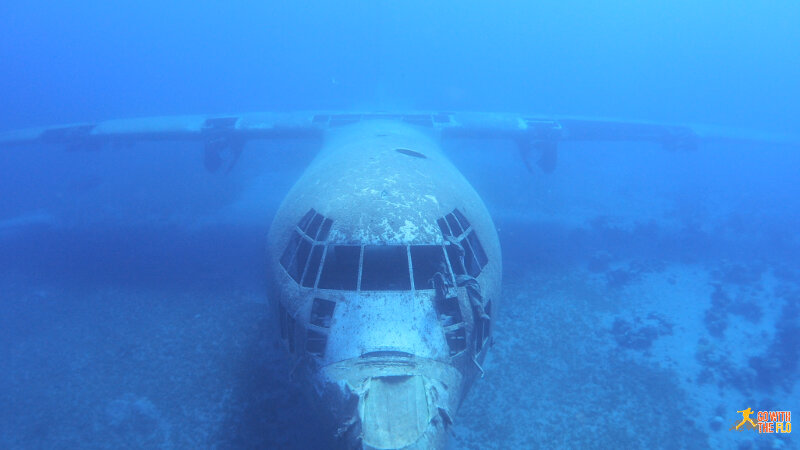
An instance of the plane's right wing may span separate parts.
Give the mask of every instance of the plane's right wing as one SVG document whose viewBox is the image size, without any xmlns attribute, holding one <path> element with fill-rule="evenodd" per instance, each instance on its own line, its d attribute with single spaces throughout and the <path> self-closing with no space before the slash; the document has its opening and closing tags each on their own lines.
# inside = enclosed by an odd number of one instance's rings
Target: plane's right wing
<svg viewBox="0 0 800 450">
<path fill-rule="evenodd" d="M 800 136 L 702 125 L 669 124 L 641 121 L 563 116 L 547 116 L 516 114 L 475 113 L 454 113 L 449 116 L 451 121 L 442 126 L 444 135 L 472 137 L 507 137 L 515 141 L 529 170 L 533 170 L 533 158 L 538 158 L 534 163 L 547 173 L 555 169 L 558 145 L 562 142 L 645 142 L 654 143 L 668 150 L 693 150 L 707 144 L 746 144 L 756 146 L 780 146 L 800 151 Z"/>
</svg>

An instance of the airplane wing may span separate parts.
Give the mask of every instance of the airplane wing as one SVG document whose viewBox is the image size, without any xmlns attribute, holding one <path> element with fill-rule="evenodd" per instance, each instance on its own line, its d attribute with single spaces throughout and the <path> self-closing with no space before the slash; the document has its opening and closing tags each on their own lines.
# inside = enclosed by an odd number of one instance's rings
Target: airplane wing
<svg viewBox="0 0 800 450">
<path fill-rule="evenodd" d="M 675 125 L 639 121 L 501 113 L 442 112 L 398 113 L 299 112 L 295 113 L 250 113 L 244 114 L 172 116 L 115 120 L 0 132 L 0 147 L 34 144 L 53 144 L 72 150 L 101 148 L 110 144 L 155 141 L 197 141 L 204 146 L 206 167 L 213 171 L 225 165 L 232 166 L 247 141 L 261 139 L 322 136 L 327 130 L 362 121 L 383 119 L 400 121 L 439 132 L 442 137 L 493 138 L 507 138 L 515 141 L 528 168 L 532 170 L 532 158 L 538 156 L 536 164 L 546 172 L 554 170 L 558 143 L 573 141 L 628 141 L 657 143 L 670 150 L 693 149 L 705 143 L 743 143 L 786 146 L 800 150 L 800 136 L 758 132 L 697 125 Z"/>
<path fill-rule="evenodd" d="M 452 125 L 442 131 L 456 136 L 491 137 L 506 137 L 514 139 L 528 170 L 533 172 L 534 158 L 538 158 L 534 163 L 546 173 L 552 172 L 556 166 L 558 144 L 562 142 L 646 142 L 660 145 L 666 150 L 695 150 L 706 144 L 745 144 L 757 146 L 779 146 L 800 150 L 800 135 L 793 135 L 702 125 L 669 124 L 641 121 L 563 116 L 543 116 L 518 114 L 466 113 L 451 114 Z"/>
</svg>

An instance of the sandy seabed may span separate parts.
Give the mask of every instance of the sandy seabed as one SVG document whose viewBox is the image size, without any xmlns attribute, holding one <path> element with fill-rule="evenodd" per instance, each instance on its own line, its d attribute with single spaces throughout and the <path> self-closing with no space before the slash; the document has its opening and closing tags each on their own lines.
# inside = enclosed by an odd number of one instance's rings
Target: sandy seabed
<svg viewBox="0 0 800 450">
<path fill-rule="evenodd" d="M 795 275 L 770 266 L 756 268 L 724 261 L 712 264 L 672 264 L 656 261 L 616 261 L 600 268 L 576 268 L 545 273 L 506 265 L 503 300 L 498 306 L 494 340 L 484 379 L 478 381 L 462 405 L 452 431 L 452 448 L 793 448 L 793 435 L 771 435 L 728 430 L 741 416 L 737 409 L 800 411 L 797 362 L 800 294 Z M 210 292 L 205 289 L 142 290 L 134 287 L 49 285 L 6 276 L 2 283 L 2 353 L 5 369 L 0 376 L 0 448 L 324 448 L 327 444 L 315 413 L 309 410 L 297 387 L 290 380 L 288 362 L 278 346 L 263 294 L 258 291 Z M 727 275 L 736 270 L 758 272 L 749 277 Z"/>
<path fill-rule="evenodd" d="M 729 428 L 742 419 L 737 410 L 789 410 L 798 408 L 797 351 L 783 346 L 798 346 L 800 291 L 795 283 L 775 277 L 768 269 L 754 282 L 741 285 L 720 285 L 721 268 L 701 265 L 668 265 L 658 262 L 633 262 L 600 274 L 581 269 L 569 274 L 541 274 L 525 277 L 507 277 L 506 301 L 501 310 L 486 378 L 477 384 L 462 406 L 454 435 L 454 448 L 792 448 L 792 435 L 759 434 L 754 431 L 735 432 Z M 619 282 L 620 271 L 626 274 L 624 282 Z M 785 350 L 789 355 L 775 354 Z"/>
</svg>

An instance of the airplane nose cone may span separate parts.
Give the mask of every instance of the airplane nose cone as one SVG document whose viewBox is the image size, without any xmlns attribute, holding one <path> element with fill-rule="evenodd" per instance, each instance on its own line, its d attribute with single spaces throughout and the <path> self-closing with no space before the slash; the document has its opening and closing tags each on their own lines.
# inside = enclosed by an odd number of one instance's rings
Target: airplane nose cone
<svg viewBox="0 0 800 450">
<path fill-rule="evenodd" d="M 457 411 L 464 385 L 461 373 L 453 366 L 439 361 L 416 357 L 407 353 L 392 351 L 376 351 L 357 358 L 343 361 L 327 366 L 319 374 L 318 380 L 326 387 L 321 389 L 320 405 L 328 411 L 328 417 L 332 419 L 339 445 L 351 449 L 441 449 L 446 446 L 448 437 L 446 431 L 452 424 L 453 414 Z"/>
<path fill-rule="evenodd" d="M 443 423 L 435 399 L 431 398 L 424 377 L 419 375 L 373 377 L 369 379 L 366 390 L 359 404 L 362 420 L 362 440 L 364 448 L 373 449 L 405 449 L 440 448 L 446 439 Z"/>
</svg>

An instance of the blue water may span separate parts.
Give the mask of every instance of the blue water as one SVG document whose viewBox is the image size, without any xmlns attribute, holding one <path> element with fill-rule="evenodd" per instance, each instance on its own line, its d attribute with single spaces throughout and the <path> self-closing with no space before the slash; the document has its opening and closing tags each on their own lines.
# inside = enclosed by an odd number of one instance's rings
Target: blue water
<svg viewBox="0 0 800 450">
<path fill-rule="evenodd" d="M 663 448 L 790 448 L 795 437 L 730 431 L 742 409 L 800 411 L 800 236 L 800 149 L 773 145 L 707 145 L 694 152 L 669 152 L 649 144 L 564 144 L 554 174 L 530 173 L 509 142 L 464 140 L 444 142 L 446 152 L 484 199 L 496 223 L 504 254 L 504 296 L 485 379 L 478 381 L 457 415 L 451 444 L 455 448 L 606 447 Z M 304 110 L 365 110 L 504 111 L 711 124 L 781 133 L 800 133 L 800 5 L 793 1 L 545 2 L 220 2 L 3 2 L 0 12 L 0 130 L 138 116 Z M 319 448 L 328 442 L 312 430 L 320 423 L 288 376 L 291 367 L 276 342 L 266 302 L 266 231 L 280 201 L 316 153 L 317 141 L 284 139 L 249 146 L 230 174 L 208 174 L 197 145 L 159 143 L 75 153 L 38 145 L 0 151 L 0 448 Z"/>
</svg>

